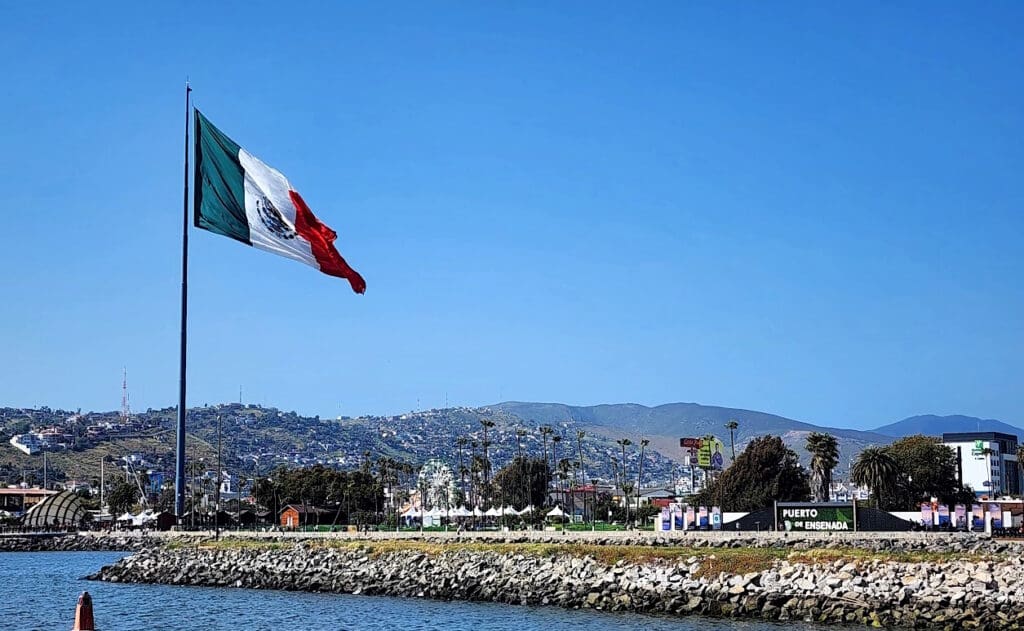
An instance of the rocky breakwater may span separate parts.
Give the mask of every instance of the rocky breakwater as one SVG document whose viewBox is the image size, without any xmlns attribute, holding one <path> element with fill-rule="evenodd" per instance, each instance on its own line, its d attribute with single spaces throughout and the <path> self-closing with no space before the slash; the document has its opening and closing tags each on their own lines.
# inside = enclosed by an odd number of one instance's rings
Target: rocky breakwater
<svg viewBox="0 0 1024 631">
<path fill-rule="evenodd" d="M 173 547 L 143 550 L 89 577 L 96 580 L 365 594 L 485 601 L 677 615 L 690 614 L 783 621 L 792 620 L 930 629 L 1024 629 L 1024 561 L 1007 555 L 940 560 L 886 560 L 875 554 L 819 549 L 820 557 L 793 551 L 709 550 L 703 554 L 675 548 L 650 557 L 628 548 L 606 549 L 597 546 L 433 545 L 425 543 L 398 545 L 368 544 L 329 545 L 308 543 L 231 547 Z"/>
<path fill-rule="evenodd" d="M 49 551 L 62 552 L 85 551 L 138 551 L 163 545 L 161 541 L 150 537 L 135 536 L 62 534 L 60 535 L 6 535 L 0 536 L 0 552 L 34 552 Z"/>
</svg>

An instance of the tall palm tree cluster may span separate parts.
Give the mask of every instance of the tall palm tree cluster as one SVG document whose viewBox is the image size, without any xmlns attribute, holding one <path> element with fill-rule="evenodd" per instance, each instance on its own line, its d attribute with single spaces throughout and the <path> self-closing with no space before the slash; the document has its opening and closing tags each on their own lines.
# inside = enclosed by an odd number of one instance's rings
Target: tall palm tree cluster
<svg viewBox="0 0 1024 631">
<path fill-rule="evenodd" d="M 456 438 L 459 487 L 466 501 L 477 506 L 494 503 L 497 485 L 492 478 L 493 465 L 489 448 L 492 444 L 489 431 L 495 426 L 494 420 L 480 419 L 483 441 L 472 436 Z M 566 438 L 549 425 L 544 425 L 537 428 L 543 448 L 543 461 L 552 475 L 555 490 L 563 492 L 574 503 L 579 488 L 587 482 L 583 448 L 584 430 L 576 431 L 576 445 L 570 444 L 568 452 L 564 453 Z M 529 456 L 524 452 L 523 439 L 529 437 L 529 431 L 518 428 L 515 432 L 516 442 L 516 459 L 525 462 Z M 519 484 L 523 487 L 520 496 L 525 497 L 531 480 L 520 480 Z"/>
<path fill-rule="evenodd" d="M 565 500 L 567 512 L 575 513 L 579 502 L 587 503 L 589 494 L 580 490 L 590 483 L 597 482 L 588 478 L 584 450 L 585 430 L 575 430 L 575 444 L 571 443 L 572 435 L 564 435 L 550 425 L 542 425 L 535 430 L 542 447 L 542 458 L 550 473 L 551 488 Z M 506 490 L 500 487 L 497 476 L 492 475 L 491 431 L 496 423 L 488 419 L 480 419 L 480 433 L 457 437 L 457 484 L 464 500 L 473 506 L 486 506 L 502 500 Z M 628 438 L 616 440 L 622 459 L 612 458 L 616 486 L 622 489 L 628 522 L 631 510 L 635 514 L 640 508 L 640 491 L 644 482 L 645 451 L 651 442 L 645 438 L 639 440 L 639 459 L 633 476 L 627 466 L 628 453 L 635 442 Z M 525 429 L 516 429 L 515 460 L 524 464 L 529 458 L 522 443 L 531 433 Z M 517 497 L 527 497 L 532 481 L 524 479 L 514 483 L 523 487 L 515 493 Z M 521 471 L 529 469 L 524 466 L 517 469 Z"/>
</svg>

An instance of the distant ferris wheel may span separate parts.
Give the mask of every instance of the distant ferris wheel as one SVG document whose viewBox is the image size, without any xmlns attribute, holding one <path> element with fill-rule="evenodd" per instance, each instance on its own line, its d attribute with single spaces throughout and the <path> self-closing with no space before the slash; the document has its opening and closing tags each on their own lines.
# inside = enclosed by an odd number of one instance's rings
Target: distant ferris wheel
<svg viewBox="0 0 1024 631">
<path fill-rule="evenodd" d="M 420 471 L 417 482 L 417 486 L 425 495 L 425 504 L 430 507 L 438 507 L 443 508 L 453 501 L 456 489 L 453 472 L 447 464 L 437 459 L 431 459 L 424 464 Z"/>
</svg>

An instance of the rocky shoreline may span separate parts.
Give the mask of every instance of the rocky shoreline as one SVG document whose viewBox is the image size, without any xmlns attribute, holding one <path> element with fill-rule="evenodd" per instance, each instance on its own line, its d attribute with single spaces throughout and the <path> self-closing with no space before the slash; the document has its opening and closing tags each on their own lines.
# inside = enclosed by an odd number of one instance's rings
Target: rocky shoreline
<svg viewBox="0 0 1024 631">
<path fill-rule="evenodd" d="M 0 552 L 44 552 L 48 551 L 59 552 L 94 551 L 136 551 L 162 546 L 164 541 L 148 537 L 137 536 L 101 535 L 81 535 L 70 533 L 68 534 L 38 535 L 19 535 L 7 534 L 0 536 Z"/>
<path fill-rule="evenodd" d="M 842 543 L 849 557 L 819 562 L 799 550 L 829 551 L 828 541 L 756 540 L 709 541 L 703 550 L 689 550 L 698 541 L 687 541 L 684 554 L 648 557 L 635 554 L 639 545 L 613 563 L 614 550 L 569 544 L 497 545 L 476 541 L 464 544 L 375 542 L 332 544 L 321 542 L 246 543 L 208 547 L 199 544 L 145 548 L 88 578 L 102 581 L 309 591 L 493 602 L 637 612 L 677 616 L 693 614 L 778 621 L 799 620 L 822 623 L 934 629 L 1024 629 L 1024 545 L 972 538 L 892 541 L 879 539 Z M 727 548 L 751 551 L 762 566 L 745 572 L 741 564 L 720 572 L 716 560 L 738 559 Z M 941 560 L 891 561 L 884 557 L 904 553 L 948 555 Z M 649 547 L 683 545 L 669 541 L 646 540 Z"/>
</svg>

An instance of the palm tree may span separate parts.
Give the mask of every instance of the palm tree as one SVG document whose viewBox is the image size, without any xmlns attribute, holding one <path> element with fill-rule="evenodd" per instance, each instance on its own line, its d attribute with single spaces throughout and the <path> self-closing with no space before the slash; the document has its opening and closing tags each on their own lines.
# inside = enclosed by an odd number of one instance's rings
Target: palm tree
<svg viewBox="0 0 1024 631">
<path fill-rule="evenodd" d="M 557 461 L 555 468 L 556 472 L 554 477 L 559 481 L 556 484 L 556 493 L 560 490 L 568 488 L 568 484 L 569 472 L 571 468 L 571 463 L 569 459 L 565 458 Z M 564 511 L 568 507 L 565 502 L 565 493 L 563 490 L 562 495 L 562 507 Z M 570 516 L 570 521 L 574 513 L 574 506 L 567 511 Z M 563 519 L 562 526 L 562 530 L 565 531 L 565 523 Z M 557 434 L 554 438 L 558 438 Z"/>
<path fill-rule="evenodd" d="M 526 436 L 527 432 L 523 429 L 517 429 L 515 433 L 517 442 L 517 451 L 519 464 L 523 467 L 525 471 L 530 471 L 530 469 L 526 468 L 522 450 L 522 439 Z M 531 480 L 529 475 L 524 475 L 521 480 L 523 496 L 527 498 L 527 506 L 529 503 L 529 489 Z"/>
<path fill-rule="evenodd" d="M 639 518 L 640 504 L 640 497 L 642 493 L 642 479 L 645 447 L 648 446 L 650 441 L 644 438 L 640 442 L 641 447 L 640 454 L 640 458 L 638 468 L 638 477 L 636 499 L 636 514 Z"/>
<path fill-rule="evenodd" d="M 876 505 L 880 508 L 882 504 L 882 496 L 895 488 L 898 474 L 896 462 L 883 447 L 867 447 L 856 458 L 851 469 L 851 479 L 855 484 L 867 487 L 875 497 Z"/>
<path fill-rule="evenodd" d="M 488 429 L 495 426 L 495 422 L 488 419 L 480 419 L 480 424 L 482 425 L 484 433 L 483 447 L 484 469 L 484 484 L 486 488 L 489 481 L 489 473 L 491 466 L 488 454 L 488 449 L 491 444 L 488 439 Z"/>
<path fill-rule="evenodd" d="M 735 450 L 734 434 L 736 429 L 738 428 L 738 423 L 735 419 L 731 419 L 725 424 L 725 428 L 729 430 L 732 461 L 735 461 L 736 457 Z"/>
<path fill-rule="evenodd" d="M 466 470 L 463 464 L 463 450 L 467 443 L 468 442 L 466 438 L 461 436 L 457 438 L 456 442 L 458 449 L 458 470 L 460 477 L 460 490 L 465 498 L 466 493 L 465 486 L 465 474 Z"/>
<path fill-rule="evenodd" d="M 480 491 L 477 476 L 479 470 L 478 467 L 479 458 L 476 453 L 476 449 L 478 446 L 478 442 L 474 440 L 470 442 L 471 449 L 469 470 L 470 478 L 470 492 L 474 506 L 480 506 L 481 502 Z"/>
<path fill-rule="evenodd" d="M 562 440 L 562 436 L 555 434 L 551 437 L 552 443 L 551 449 L 552 453 L 552 471 L 558 470 L 561 471 L 559 468 L 561 464 L 557 455 L 557 446 Z M 566 476 L 567 470 L 564 470 L 558 478 L 564 481 Z M 556 490 L 564 490 L 568 486 L 563 484 L 556 487 Z M 565 494 L 563 491 L 562 496 L 563 509 L 566 507 L 565 502 Z"/>
<path fill-rule="evenodd" d="M 549 463 L 548 452 L 547 444 L 548 436 L 552 434 L 554 430 L 549 426 L 542 426 L 537 428 L 542 436 L 544 449 L 544 460 L 546 467 Z M 549 471 L 553 470 L 552 466 Z"/>
<path fill-rule="evenodd" d="M 835 437 L 829 434 L 813 432 L 807 436 L 805 448 L 811 455 L 812 491 L 814 502 L 828 502 L 831 484 L 832 472 L 838 463 L 839 457 L 838 443 Z"/>
<path fill-rule="evenodd" d="M 633 444 L 631 440 L 626 437 L 615 442 L 620 445 L 622 452 L 622 473 L 621 477 L 622 481 L 621 485 L 625 496 L 626 519 L 625 520 L 627 527 L 629 522 L 629 509 L 628 492 L 626 492 L 627 480 L 626 454 L 625 453 L 627 447 Z"/>
<path fill-rule="evenodd" d="M 1020 475 L 1022 483 L 1019 487 L 1019 492 L 1024 496 L 1024 445 L 1019 445 L 1016 451 L 1016 455 L 1018 466 L 1020 470 Z"/>
<path fill-rule="evenodd" d="M 981 450 L 981 454 L 985 457 L 986 474 L 987 488 L 989 497 L 993 497 L 997 495 L 992 489 L 991 476 L 992 465 L 991 462 L 991 456 L 996 453 L 991 447 L 986 447 Z"/>
<path fill-rule="evenodd" d="M 586 477 L 585 468 L 583 463 L 582 440 L 585 436 L 585 432 L 582 430 L 578 430 L 576 435 L 577 439 L 578 454 L 579 458 L 578 462 L 580 473 L 580 479 L 583 484 L 585 484 L 587 478 Z M 586 496 L 584 496 L 584 515 L 586 512 Z"/>
</svg>

